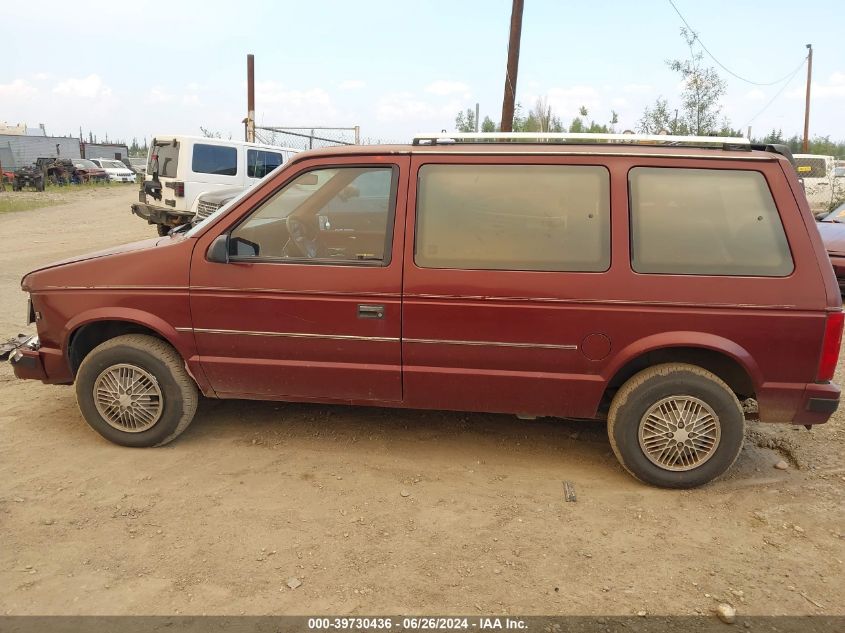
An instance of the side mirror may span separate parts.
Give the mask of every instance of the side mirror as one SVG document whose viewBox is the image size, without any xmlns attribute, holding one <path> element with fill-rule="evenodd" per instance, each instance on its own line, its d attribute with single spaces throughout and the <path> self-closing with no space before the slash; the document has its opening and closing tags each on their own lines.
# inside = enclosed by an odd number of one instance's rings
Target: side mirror
<svg viewBox="0 0 845 633">
<path fill-rule="evenodd" d="M 224 234 L 217 237 L 212 243 L 207 252 L 207 259 L 209 262 L 225 264 L 229 262 L 229 234 Z"/>
</svg>

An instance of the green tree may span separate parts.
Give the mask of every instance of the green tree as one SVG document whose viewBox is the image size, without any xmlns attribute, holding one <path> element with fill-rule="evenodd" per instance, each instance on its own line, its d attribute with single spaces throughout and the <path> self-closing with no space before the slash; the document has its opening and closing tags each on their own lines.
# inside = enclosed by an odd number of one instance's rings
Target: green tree
<svg viewBox="0 0 845 633">
<path fill-rule="evenodd" d="M 762 143 L 767 144 L 781 144 L 785 142 L 782 129 L 777 129 L 779 130 L 772 129 L 768 135 L 761 140 Z"/>
<path fill-rule="evenodd" d="M 743 137 L 744 134 L 741 130 L 732 128 L 728 119 L 725 117 L 722 121 L 720 128 L 717 135 L 725 137 Z"/>
<path fill-rule="evenodd" d="M 694 46 L 698 36 L 686 28 L 681 28 L 681 34 L 690 49 L 690 58 L 685 60 L 667 60 L 667 64 L 671 70 L 680 74 L 683 84 L 681 103 L 684 121 L 693 135 L 705 135 L 718 132 L 721 109 L 720 99 L 725 94 L 726 85 L 714 68 L 703 66 L 703 53 Z"/>
<path fill-rule="evenodd" d="M 485 117 L 481 124 L 481 132 L 492 133 L 498 131 L 497 126 L 492 120 L 489 116 L 485 116 Z"/>
<path fill-rule="evenodd" d="M 579 116 L 573 119 L 568 128 L 569 133 L 608 133 L 609 129 L 608 125 L 598 123 L 591 119 L 588 125 L 587 120 L 589 112 L 586 106 L 583 105 L 579 107 Z M 619 119 L 613 111 L 611 121 L 615 123 L 614 118 Z"/>
<path fill-rule="evenodd" d="M 457 114 L 455 121 L 455 130 L 461 132 L 476 132 L 476 119 L 474 109 L 469 108 L 464 112 L 463 110 Z"/>
<path fill-rule="evenodd" d="M 663 129 L 673 133 L 673 121 L 672 114 L 668 105 L 668 100 L 662 97 L 658 97 L 653 105 L 645 108 L 641 117 L 637 125 L 637 129 L 640 133 L 647 134 L 659 134 Z"/>
</svg>

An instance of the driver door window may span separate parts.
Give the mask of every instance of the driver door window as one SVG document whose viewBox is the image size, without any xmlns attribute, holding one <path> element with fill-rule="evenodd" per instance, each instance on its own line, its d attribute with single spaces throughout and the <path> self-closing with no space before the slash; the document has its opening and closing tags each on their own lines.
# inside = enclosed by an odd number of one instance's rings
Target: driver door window
<svg viewBox="0 0 845 633">
<path fill-rule="evenodd" d="M 323 263 L 365 263 L 388 265 L 392 220 L 396 191 L 398 170 L 391 167 L 339 167 L 308 171 L 298 176 L 256 209 L 232 232 L 230 242 L 230 258 L 239 260 L 292 261 L 314 260 Z"/>
</svg>

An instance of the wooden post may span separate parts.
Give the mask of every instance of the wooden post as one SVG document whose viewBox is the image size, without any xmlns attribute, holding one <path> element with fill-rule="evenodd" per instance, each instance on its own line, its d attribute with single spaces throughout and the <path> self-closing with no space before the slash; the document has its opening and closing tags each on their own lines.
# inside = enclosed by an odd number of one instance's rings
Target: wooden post
<svg viewBox="0 0 845 633">
<path fill-rule="evenodd" d="M 255 142 L 255 105 L 254 82 L 254 54 L 247 54 L 247 91 L 248 111 L 246 125 L 246 142 Z"/>
<path fill-rule="evenodd" d="M 508 51 L 508 55 L 501 122 L 500 128 L 502 132 L 512 132 L 515 104 L 515 96 L 517 81 L 518 68 L 524 0 L 513 0 Z"/>
<path fill-rule="evenodd" d="M 806 93 L 804 127 L 802 149 L 803 153 L 808 153 L 809 149 L 809 127 L 810 105 L 811 89 L 812 67 L 813 53 L 812 44 L 806 44 L 807 48 L 809 49 L 808 58 L 808 65 L 806 91 Z"/>
</svg>

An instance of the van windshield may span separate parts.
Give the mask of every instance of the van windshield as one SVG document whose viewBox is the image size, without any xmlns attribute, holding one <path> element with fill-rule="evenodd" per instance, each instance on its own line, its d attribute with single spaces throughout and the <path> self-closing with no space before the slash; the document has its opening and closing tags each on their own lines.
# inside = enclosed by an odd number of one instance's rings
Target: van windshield
<svg viewBox="0 0 845 633">
<path fill-rule="evenodd" d="M 154 141 L 150 152 L 149 163 L 147 169 L 147 174 L 154 174 L 157 172 L 159 177 L 171 178 L 175 178 L 177 174 L 179 151 L 179 143 L 167 141 L 161 143 Z"/>
</svg>

